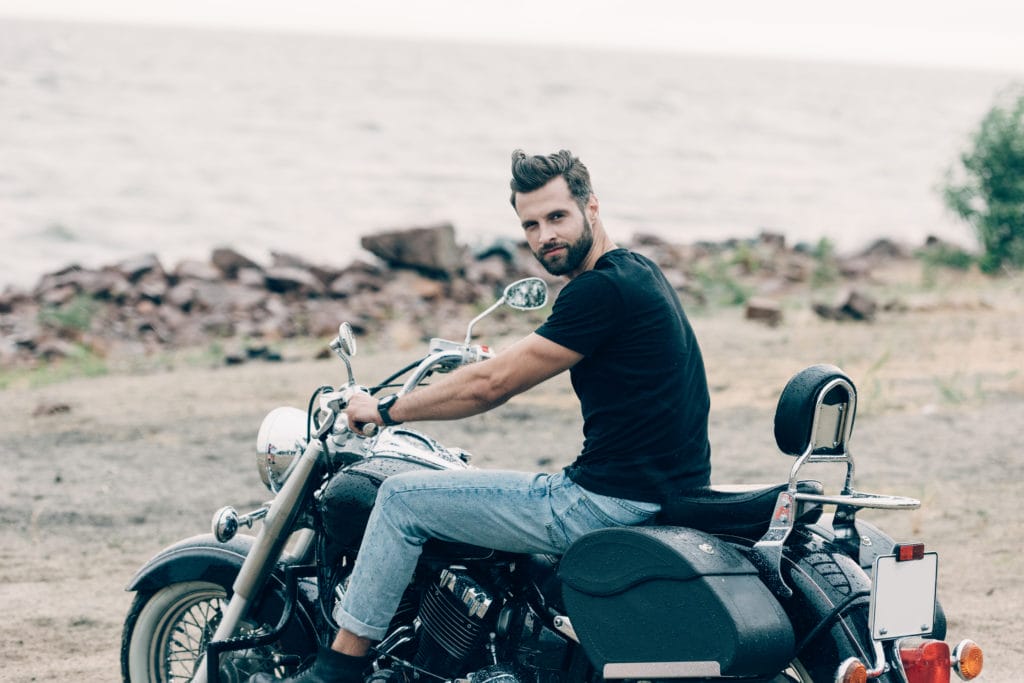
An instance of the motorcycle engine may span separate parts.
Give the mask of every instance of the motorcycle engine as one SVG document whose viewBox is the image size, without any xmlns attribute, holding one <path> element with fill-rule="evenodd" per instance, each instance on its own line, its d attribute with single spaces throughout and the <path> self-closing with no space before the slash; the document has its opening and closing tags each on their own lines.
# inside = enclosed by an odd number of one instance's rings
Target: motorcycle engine
<svg viewBox="0 0 1024 683">
<path fill-rule="evenodd" d="M 513 599 L 505 605 L 461 566 L 451 566 L 440 572 L 439 579 L 424 591 L 418 614 L 419 642 L 413 664 L 438 676 L 450 679 L 467 675 L 470 683 L 518 683 L 525 680 L 541 683 L 563 683 L 571 649 L 565 639 L 545 626 L 525 601 Z"/>
<path fill-rule="evenodd" d="M 431 585 L 423 595 L 418 617 L 421 625 L 419 647 L 414 660 L 415 665 L 442 677 L 452 678 L 478 663 L 473 660 L 483 653 L 483 646 L 490 629 L 486 628 L 496 621 L 490 611 L 494 600 L 491 594 L 461 568 L 453 567 L 441 571 L 439 581 Z"/>
</svg>

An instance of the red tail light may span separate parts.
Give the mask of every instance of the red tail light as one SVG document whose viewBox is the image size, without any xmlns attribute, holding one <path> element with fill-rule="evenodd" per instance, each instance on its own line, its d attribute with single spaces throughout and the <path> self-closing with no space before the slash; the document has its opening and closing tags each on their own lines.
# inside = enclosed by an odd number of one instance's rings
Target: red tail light
<svg viewBox="0 0 1024 683">
<path fill-rule="evenodd" d="M 950 683 L 951 662 L 949 645 L 941 641 L 927 641 L 911 649 L 900 649 L 900 657 L 907 676 L 908 683 Z"/>
</svg>

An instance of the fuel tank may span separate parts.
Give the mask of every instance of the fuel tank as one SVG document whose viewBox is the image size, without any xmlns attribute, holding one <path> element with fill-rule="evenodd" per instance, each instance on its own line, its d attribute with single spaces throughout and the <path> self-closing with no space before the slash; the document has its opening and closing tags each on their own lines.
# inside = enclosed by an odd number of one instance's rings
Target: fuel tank
<svg viewBox="0 0 1024 683">
<path fill-rule="evenodd" d="M 376 441 L 373 456 L 345 468 L 334 475 L 322 491 L 319 502 L 319 507 L 327 535 L 331 540 L 345 550 L 354 551 L 358 549 L 379 488 L 388 477 L 409 471 L 467 469 L 468 455 L 460 451 L 447 449 L 429 437 L 407 428 L 386 430 Z"/>
</svg>

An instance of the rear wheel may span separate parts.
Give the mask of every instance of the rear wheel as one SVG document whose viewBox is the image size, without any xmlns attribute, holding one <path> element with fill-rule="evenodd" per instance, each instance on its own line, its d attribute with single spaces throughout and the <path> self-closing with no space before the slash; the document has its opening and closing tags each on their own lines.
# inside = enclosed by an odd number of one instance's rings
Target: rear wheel
<svg viewBox="0 0 1024 683">
<path fill-rule="evenodd" d="M 164 683 L 191 681 L 202 655 L 216 630 L 228 601 L 228 588 L 216 583 L 201 581 L 191 581 L 171 584 L 155 591 L 137 595 L 126 619 L 122 640 L 122 673 L 125 681 Z M 290 671 L 315 648 L 315 640 L 297 652 L 294 641 L 289 648 L 278 642 L 266 647 L 222 654 L 220 658 L 220 680 L 226 683 L 246 681 L 251 674 L 261 671 L 287 673 L 278 662 L 288 662 Z M 247 623 L 242 625 L 242 631 L 252 630 L 255 624 Z"/>
<path fill-rule="evenodd" d="M 858 564 L 835 546 L 819 539 L 811 539 L 809 543 L 789 547 L 785 556 L 783 571 L 789 585 L 794 591 L 793 597 L 782 603 L 793 624 L 798 650 L 793 671 L 804 677 L 795 680 L 822 681 L 834 680 L 839 665 L 848 658 L 857 658 L 870 668 L 875 664 L 875 653 L 868 620 L 871 583 L 869 578 Z M 900 680 L 892 672 L 873 680 L 883 683 Z"/>
</svg>

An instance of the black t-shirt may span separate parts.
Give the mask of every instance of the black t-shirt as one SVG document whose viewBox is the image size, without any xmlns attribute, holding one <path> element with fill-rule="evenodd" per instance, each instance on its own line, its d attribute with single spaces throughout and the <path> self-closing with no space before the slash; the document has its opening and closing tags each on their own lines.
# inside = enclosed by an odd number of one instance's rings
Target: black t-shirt
<svg viewBox="0 0 1024 683">
<path fill-rule="evenodd" d="M 603 255 L 592 269 L 572 279 L 559 294 L 550 317 L 536 333 L 585 356 L 570 371 L 572 384 L 579 399 L 584 420 L 584 441 L 582 453 L 565 471 L 576 483 L 598 494 L 658 503 L 674 492 L 710 483 L 710 449 L 707 435 L 709 396 L 703 359 L 695 336 L 673 288 L 650 258 L 618 248 Z"/>
</svg>

